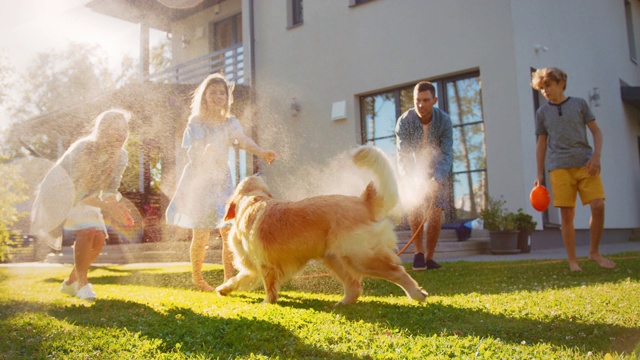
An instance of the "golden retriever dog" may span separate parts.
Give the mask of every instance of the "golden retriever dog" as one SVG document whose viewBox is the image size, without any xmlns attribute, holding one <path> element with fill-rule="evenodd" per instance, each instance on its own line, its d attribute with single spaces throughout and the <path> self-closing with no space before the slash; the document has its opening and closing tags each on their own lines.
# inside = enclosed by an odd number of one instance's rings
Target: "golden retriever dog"
<svg viewBox="0 0 640 360">
<path fill-rule="evenodd" d="M 326 195 L 307 198 L 299 201 L 281 201 L 273 198 L 264 180 L 258 176 L 250 176 L 238 184 L 227 205 L 225 220 L 233 220 L 228 240 L 234 256 L 234 263 L 239 273 L 215 289 L 217 293 L 224 296 L 235 290 L 252 290 L 262 281 L 266 294 L 265 303 L 276 303 L 281 285 L 289 280 L 311 259 L 321 260 L 344 285 L 344 296 L 338 304 L 354 304 L 363 291 L 361 281 L 364 276 L 385 279 L 400 286 L 411 300 L 424 301 L 427 294 L 405 270 L 396 254 L 397 242 L 393 224 L 387 214 L 398 202 L 397 184 L 390 163 L 380 149 L 370 146 L 362 146 L 355 150 L 351 158 L 356 165 L 374 172 L 376 182 L 370 182 L 360 196 Z"/>
</svg>

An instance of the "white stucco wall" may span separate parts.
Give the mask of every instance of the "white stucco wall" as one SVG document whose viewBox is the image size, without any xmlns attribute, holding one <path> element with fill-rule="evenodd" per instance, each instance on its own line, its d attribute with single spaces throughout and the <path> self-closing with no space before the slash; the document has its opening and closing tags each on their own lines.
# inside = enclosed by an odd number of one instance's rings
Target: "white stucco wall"
<svg viewBox="0 0 640 360">
<path fill-rule="evenodd" d="M 600 106 L 591 106 L 604 136 L 604 143 L 601 160 L 603 181 L 607 197 L 606 228 L 624 228 L 638 226 L 640 222 L 640 162 L 638 158 L 638 138 L 640 134 L 640 123 L 634 108 L 622 102 L 620 95 L 620 80 L 632 85 L 640 85 L 638 66 L 630 60 L 626 32 L 624 2 L 568 0 L 564 1 L 512 1 L 515 44 L 517 57 L 519 105 L 520 119 L 528 119 L 533 112 L 531 93 L 527 88 L 530 78 L 530 68 L 556 66 L 568 73 L 567 95 L 588 98 L 594 87 L 598 88 L 600 96 Z M 524 121 L 522 130 L 523 164 L 535 162 L 535 153 L 526 150 L 531 148 L 533 122 Z M 590 214 L 589 208 L 578 205 L 576 209 L 576 227 L 587 228 Z M 523 166 L 524 177 L 531 183 L 535 176 L 535 167 Z M 640 21 L 640 4 L 635 1 L 636 19 Z M 548 47 L 548 51 L 533 51 L 536 44 Z"/>
<path fill-rule="evenodd" d="M 602 172 L 607 194 L 607 228 L 631 228 L 640 226 L 640 164 L 638 145 L 640 130 L 638 111 L 620 100 L 620 81 L 640 86 L 640 73 L 636 64 L 629 61 L 623 1 L 579 0 L 543 0 L 535 1 L 501 0 L 474 1 L 458 0 L 376 0 L 363 5 L 350 8 L 347 1 L 305 0 L 304 5 L 304 24 L 287 29 L 287 0 L 255 1 L 255 86 L 258 104 L 256 121 L 262 145 L 280 152 L 281 161 L 264 169 L 277 195 L 285 197 L 289 184 L 305 177 L 301 170 L 313 166 L 322 167 L 333 157 L 355 146 L 360 141 L 359 95 L 475 69 L 481 73 L 488 171 L 489 192 L 493 196 L 504 196 L 511 210 L 524 208 L 542 223 L 540 214 L 533 212 L 527 200 L 536 174 L 533 96 L 529 83 L 531 68 L 554 66 L 564 69 L 569 75 L 567 95 L 586 98 L 594 86 L 599 88 L 600 106 L 593 109 L 605 138 L 602 159 Z M 331 103 L 342 100 L 347 101 L 347 119 L 330 121 Z M 588 228 L 589 209 L 578 206 L 576 228 Z M 298 116 L 291 117 L 290 106 L 294 97 L 302 109 Z M 548 51 L 534 52 L 536 43 L 547 47 Z M 246 45 L 248 38 L 248 21 L 244 21 Z M 242 5 L 246 13 L 249 1 L 243 0 Z"/>
</svg>

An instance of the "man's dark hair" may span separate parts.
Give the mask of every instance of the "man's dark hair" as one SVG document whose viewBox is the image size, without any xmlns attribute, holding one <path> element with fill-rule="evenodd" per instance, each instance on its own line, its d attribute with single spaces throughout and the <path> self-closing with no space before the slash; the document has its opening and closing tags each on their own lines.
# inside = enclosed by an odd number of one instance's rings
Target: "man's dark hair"
<svg viewBox="0 0 640 360">
<path fill-rule="evenodd" d="M 418 83 L 417 83 L 414 88 L 414 97 L 418 92 L 430 91 L 434 98 L 436 97 L 436 91 L 435 87 L 431 82 L 427 81 L 422 81 Z"/>
</svg>

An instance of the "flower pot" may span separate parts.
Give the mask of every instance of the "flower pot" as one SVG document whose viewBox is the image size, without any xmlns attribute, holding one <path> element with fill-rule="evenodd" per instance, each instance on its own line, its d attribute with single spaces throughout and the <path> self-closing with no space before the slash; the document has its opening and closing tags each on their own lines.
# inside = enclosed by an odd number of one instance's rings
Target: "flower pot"
<svg viewBox="0 0 640 360">
<path fill-rule="evenodd" d="M 490 252 L 493 254 L 511 254 L 520 253 L 520 249 L 518 246 L 518 241 L 519 231 L 490 231 Z"/>
<path fill-rule="evenodd" d="M 518 247 L 521 253 L 530 253 L 531 249 L 531 233 L 529 232 L 524 231 L 520 231 L 518 237 Z"/>
</svg>

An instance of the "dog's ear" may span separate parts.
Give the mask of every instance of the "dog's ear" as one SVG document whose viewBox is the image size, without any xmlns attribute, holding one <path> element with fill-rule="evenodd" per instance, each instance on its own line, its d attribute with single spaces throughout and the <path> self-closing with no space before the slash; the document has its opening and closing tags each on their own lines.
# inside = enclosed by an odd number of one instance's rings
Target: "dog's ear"
<svg viewBox="0 0 640 360">
<path fill-rule="evenodd" d="M 224 219 L 224 221 L 228 221 L 234 219 L 236 214 L 236 206 L 235 202 L 229 202 L 227 205 L 225 214 Z"/>
</svg>

